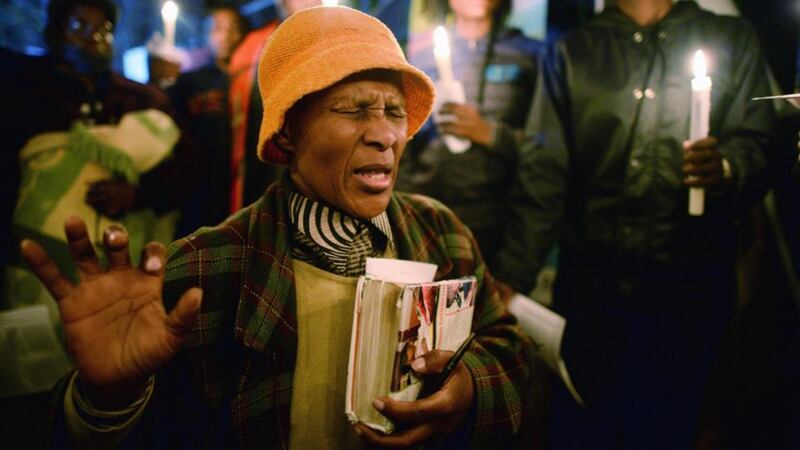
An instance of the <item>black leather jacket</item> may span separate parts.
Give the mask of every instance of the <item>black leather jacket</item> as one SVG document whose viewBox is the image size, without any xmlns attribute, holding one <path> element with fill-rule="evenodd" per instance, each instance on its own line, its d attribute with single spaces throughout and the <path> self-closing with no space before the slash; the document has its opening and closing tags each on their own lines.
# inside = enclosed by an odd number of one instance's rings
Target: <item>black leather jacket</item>
<svg viewBox="0 0 800 450">
<path fill-rule="evenodd" d="M 562 253 L 573 263 L 620 265 L 630 267 L 653 264 L 682 270 L 696 266 L 728 262 L 735 256 L 735 216 L 762 198 L 768 187 L 766 154 L 774 114 L 770 102 L 751 102 L 752 97 L 768 94 L 768 76 L 757 39 L 750 26 L 740 19 L 715 15 L 699 8 L 694 2 L 682 1 L 658 25 L 642 28 L 613 6 L 557 43 L 544 63 L 520 156 L 512 217 L 504 249 L 498 254 L 497 276 L 521 290 L 530 289 L 550 247 L 560 236 Z M 682 143 L 689 136 L 692 62 L 696 49 L 703 49 L 709 60 L 709 75 L 713 81 L 710 134 L 720 139 L 720 151 L 730 164 L 733 178 L 716 193 L 707 192 L 703 217 L 692 217 L 687 214 L 688 190 L 682 183 Z"/>
</svg>

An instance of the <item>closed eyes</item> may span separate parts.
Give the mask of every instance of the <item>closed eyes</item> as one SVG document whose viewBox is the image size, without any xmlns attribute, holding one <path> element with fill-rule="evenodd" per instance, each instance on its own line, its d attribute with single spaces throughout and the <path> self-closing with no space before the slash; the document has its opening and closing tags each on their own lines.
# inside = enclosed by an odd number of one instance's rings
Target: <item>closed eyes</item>
<svg viewBox="0 0 800 450">
<path fill-rule="evenodd" d="M 388 117 L 397 118 L 406 118 L 406 112 L 402 107 L 396 106 L 379 107 L 359 106 L 354 106 L 352 107 L 338 107 L 330 109 L 335 113 L 347 115 L 365 115 L 371 112 L 378 112 L 376 111 L 384 112 Z"/>
</svg>

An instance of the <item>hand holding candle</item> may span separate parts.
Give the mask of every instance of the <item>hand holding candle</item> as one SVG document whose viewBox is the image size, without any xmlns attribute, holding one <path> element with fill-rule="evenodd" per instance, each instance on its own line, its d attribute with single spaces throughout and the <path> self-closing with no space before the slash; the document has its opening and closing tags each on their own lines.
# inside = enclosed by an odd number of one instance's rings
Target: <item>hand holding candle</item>
<svg viewBox="0 0 800 450">
<path fill-rule="evenodd" d="M 175 45 L 175 36 L 176 24 L 179 8 L 175 2 L 169 0 L 163 3 L 161 14 L 163 22 L 163 39 L 160 40 L 154 37 L 148 44 L 148 48 L 152 55 L 148 60 L 150 80 L 157 82 L 160 87 L 164 89 L 174 84 L 180 71 L 181 62 L 183 58 L 180 52 Z"/>
<path fill-rule="evenodd" d="M 439 113 L 444 103 L 454 103 L 463 104 L 467 102 L 463 86 L 455 77 L 452 68 L 451 51 L 448 36 L 444 26 L 437 26 L 434 35 L 434 55 L 439 77 L 437 88 L 436 104 L 434 106 L 434 118 L 437 123 L 445 123 L 452 120 L 451 116 Z M 462 153 L 468 150 L 471 145 L 469 140 L 446 134 L 442 137 L 451 153 Z"/>
<path fill-rule="evenodd" d="M 702 50 L 698 50 L 695 54 L 694 61 L 694 77 L 691 81 L 692 89 L 691 108 L 690 141 L 695 141 L 709 135 L 709 123 L 711 103 L 711 89 L 712 85 L 711 78 L 707 76 L 707 70 L 706 61 Z M 703 188 L 691 187 L 689 194 L 689 206 L 688 210 L 690 215 L 697 216 L 703 215 L 704 211 L 704 199 L 705 193 Z"/>
</svg>

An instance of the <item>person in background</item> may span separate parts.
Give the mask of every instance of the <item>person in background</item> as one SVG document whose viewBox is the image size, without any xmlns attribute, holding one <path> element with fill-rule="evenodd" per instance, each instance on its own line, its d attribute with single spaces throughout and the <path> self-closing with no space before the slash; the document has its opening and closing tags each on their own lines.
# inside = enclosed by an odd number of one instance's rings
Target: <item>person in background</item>
<svg viewBox="0 0 800 450">
<path fill-rule="evenodd" d="M 421 193 L 434 197 L 448 205 L 472 231 L 485 258 L 491 267 L 494 254 L 502 243 L 503 229 L 507 217 L 508 195 L 514 176 L 522 133 L 538 76 L 538 61 L 545 45 L 523 35 L 520 31 L 505 26 L 505 20 L 511 9 L 511 0 L 449 0 L 449 8 L 443 6 L 453 15 L 454 23 L 449 29 L 454 76 L 465 85 L 466 103 L 445 103 L 439 112 L 451 118 L 436 125 L 432 120 L 411 142 L 402 162 L 403 166 L 398 179 L 398 190 Z M 431 44 L 409 55 L 410 62 L 434 78 L 438 76 L 434 59 L 433 48 Z M 470 140 L 471 145 L 465 153 L 453 154 L 442 139 L 443 133 Z"/>
<path fill-rule="evenodd" d="M 433 106 L 434 90 L 431 80 L 407 61 L 391 31 L 376 18 L 346 7 L 315 7 L 296 13 L 280 25 L 265 47 L 258 66 L 259 88 L 266 106 L 260 129 L 260 145 L 254 149 L 262 160 L 277 163 L 288 161 L 287 173 L 265 191 L 261 198 L 216 227 L 201 229 L 173 244 L 168 261 L 165 246 L 149 244 L 139 269 L 130 265 L 127 234 L 121 228 L 109 228 L 103 243 L 111 268 L 101 269 L 82 220 L 74 216 L 64 223 L 72 254 L 82 274 L 78 285 L 65 278 L 41 247 L 28 239 L 21 246 L 29 263 L 57 299 L 78 370 L 61 381 L 55 403 L 57 442 L 69 448 L 171 448 L 312 449 L 407 448 L 427 443 L 452 448 L 491 448 L 503 445 L 519 427 L 522 406 L 519 398 L 529 379 L 525 358 L 531 346 L 504 307 L 469 230 L 441 203 L 423 196 L 392 192 L 404 144 L 423 125 Z M 398 431 L 388 436 L 361 424 L 350 424 L 344 415 L 349 344 L 357 281 L 371 255 L 428 262 L 438 266 L 437 280 L 475 275 L 478 280 L 472 324 L 476 337 L 441 389 L 422 399 L 406 402 L 381 396 L 372 405 L 398 425 Z M 422 377 L 441 372 L 453 353 L 436 349 L 412 360 L 413 370 Z M 440 442 L 461 437 L 457 443 Z"/>
<path fill-rule="evenodd" d="M 90 243 L 100 242 L 99 230 L 113 223 L 122 224 L 129 229 L 131 246 L 136 252 L 149 240 L 169 242 L 173 239 L 174 223 L 169 213 L 192 188 L 193 161 L 191 145 L 181 135 L 173 120 L 167 98 L 159 91 L 126 79 L 111 70 L 115 26 L 118 20 L 116 5 L 110 0 L 51 0 L 48 4 L 44 38 L 49 50 L 45 57 L 4 56 L 0 77 L 3 88 L 4 107 L 0 111 L 0 152 L 3 156 L 3 218 L 3 239 L 37 238 L 63 265 L 65 273 L 77 277 L 60 224 L 66 215 L 79 213 L 91 221 Z M 10 309 L 36 305 L 47 305 L 56 336 L 64 337 L 59 317 L 50 296 L 21 260 L 18 245 L 4 249 L 0 309 Z M 4 416 L 22 423 L 13 433 L 25 433 L 47 416 L 41 410 L 25 424 L 27 407 L 36 402 L 29 399 Z M 34 441 L 42 436 L 37 432 L 25 436 L 25 442 L 36 448 Z M 38 376 L 56 379 L 64 374 L 41 370 Z"/>
<path fill-rule="evenodd" d="M 232 56 L 229 68 L 231 78 L 229 98 L 232 116 L 232 144 L 230 166 L 230 213 L 235 212 L 258 199 L 269 184 L 278 179 L 283 171 L 283 166 L 261 164 L 251 150 L 258 145 L 258 132 L 263 110 L 258 91 L 256 72 L 261 51 L 268 39 L 282 21 L 293 14 L 306 8 L 321 5 L 321 0 L 276 0 L 278 18 L 248 33 Z"/>
<path fill-rule="evenodd" d="M 798 183 L 800 183 L 800 152 L 797 159 L 796 158 L 794 162 L 791 171 L 792 178 Z M 797 150 L 800 151 L 800 139 L 799 139 L 797 143 Z M 798 137 L 800 138 L 800 134 L 800 132 Z"/>
<path fill-rule="evenodd" d="M 66 247 L 56 224 L 54 233 L 51 224 L 62 220 L 61 214 L 83 212 L 94 215 L 93 238 L 99 239 L 95 232 L 113 222 L 122 223 L 129 228 L 135 248 L 141 248 L 147 240 L 155 239 L 168 242 L 174 238 L 174 222 L 163 218 L 186 198 L 193 187 L 196 174 L 194 148 L 172 119 L 173 112 L 167 97 L 156 89 L 129 80 L 111 70 L 114 29 L 117 19 L 116 5 L 110 0 L 51 0 L 44 35 L 49 51 L 47 56 L 29 60 L 3 72 L 8 87 L 5 98 L 14 108 L 3 108 L 2 153 L 17 155 L 22 171 L 20 189 L 13 194 L 16 199 L 13 229 L 14 238 L 51 236 L 53 245 Z M 25 296 L 32 295 L 31 289 L 26 288 L 16 293 Z"/>
<path fill-rule="evenodd" d="M 202 226 L 210 226 L 218 223 L 228 216 L 230 211 L 229 200 L 230 174 L 227 169 L 231 155 L 231 118 L 228 98 L 229 82 L 228 68 L 232 54 L 249 29 L 249 24 L 235 6 L 225 5 L 209 9 L 205 23 L 207 39 L 212 58 L 206 66 L 180 75 L 174 85 L 167 90 L 177 114 L 197 144 L 199 164 L 199 177 L 203 181 L 183 206 L 177 234 L 183 236 Z"/>
<path fill-rule="evenodd" d="M 692 1 L 650 0 L 616 0 L 590 22 L 563 37 L 545 59 L 520 156 L 506 243 L 498 255 L 495 275 L 510 286 L 505 293 L 528 291 L 555 241 L 561 249 L 553 308 L 567 319 L 561 354 L 574 384 L 589 409 L 580 409 L 563 388 L 554 394 L 549 441 L 552 449 L 692 449 L 702 391 L 737 301 L 736 268 L 737 219 L 762 199 L 770 183 L 766 156 L 775 114 L 769 102 L 752 102 L 750 98 L 769 95 L 767 71 L 755 32 L 742 19 L 711 14 Z M 709 136 L 689 142 L 692 62 L 697 49 L 704 49 L 713 83 Z M 705 210 L 701 216 L 688 215 L 689 187 L 705 187 Z"/>
</svg>

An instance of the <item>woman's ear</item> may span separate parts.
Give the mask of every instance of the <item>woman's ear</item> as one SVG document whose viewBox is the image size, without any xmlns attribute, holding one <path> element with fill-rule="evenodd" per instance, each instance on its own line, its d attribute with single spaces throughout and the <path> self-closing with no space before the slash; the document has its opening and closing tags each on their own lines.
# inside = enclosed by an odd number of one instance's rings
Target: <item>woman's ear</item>
<svg viewBox="0 0 800 450">
<path fill-rule="evenodd" d="M 272 139 L 274 144 L 281 150 L 291 155 L 295 154 L 295 150 L 291 140 L 289 128 L 287 123 L 284 123 L 279 131 Z"/>
</svg>

